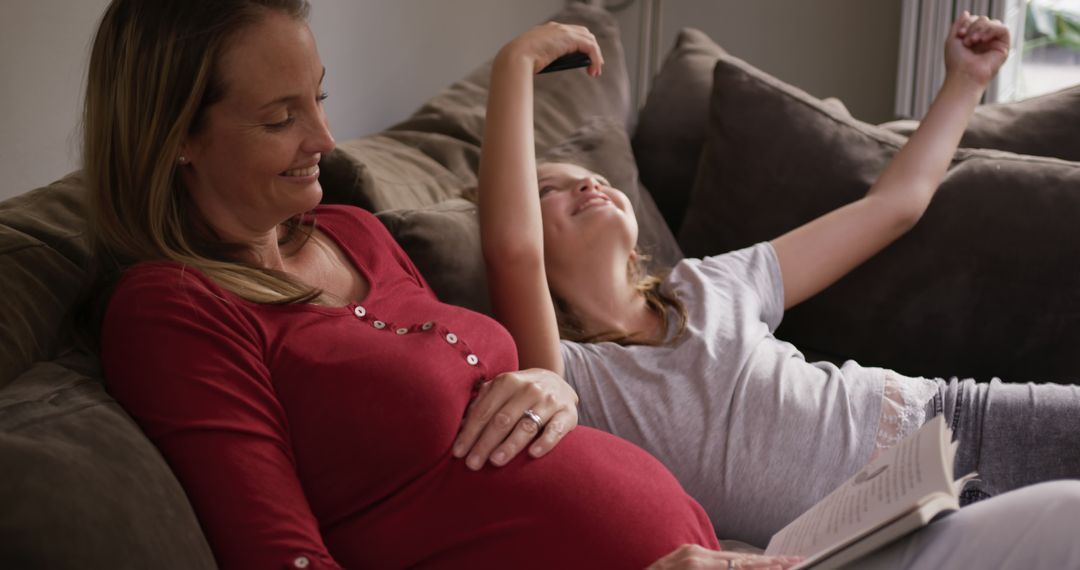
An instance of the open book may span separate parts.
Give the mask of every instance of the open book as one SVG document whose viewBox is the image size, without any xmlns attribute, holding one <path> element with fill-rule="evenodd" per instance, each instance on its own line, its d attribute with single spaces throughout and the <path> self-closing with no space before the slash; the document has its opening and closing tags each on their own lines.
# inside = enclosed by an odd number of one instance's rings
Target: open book
<svg viewBox="0 0 1080 570">
<path fill-rule="evenodd" d="M 939 415 L 894 447 L 889 449 L 834 491 L 773 536 L 766 550 L 767 554 L 802 556 L 806 558 L 797 568 L 813 568 L 817 570 L 836 568 L 865 555 L 928 523 L 939 514 L 959 508 L 958 496 L 961 488 L 975 473 L 954 481 L 953 468 L 956 444 L 951 442 L 951 431 L 946 427 L 944 417 Z"/>
</svg>

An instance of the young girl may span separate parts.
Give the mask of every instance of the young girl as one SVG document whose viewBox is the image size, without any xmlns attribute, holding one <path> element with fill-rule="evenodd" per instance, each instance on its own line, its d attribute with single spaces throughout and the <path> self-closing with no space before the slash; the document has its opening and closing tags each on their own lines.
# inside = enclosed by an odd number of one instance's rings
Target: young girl
<svg viewBox="0 0 1080 570">
<path fill-rule="evenodd" d="M 579 51 L 591 56 L 590 75 L 599 75 L 604 58 L 586 29 L 551 23 L 531 30 L 505 46 L 494 61 L 480 175 L 481 227 L 493 306 L 519 346 L 520 365 L 560 371 L 579 393 L 581 423 L 604 429 L 639 444 L 663 461 L 709 512 L 718 535 L 764 546 L 769 537 L 853 474 L 876 453 L 890 447 L 934 415 L 944 413 L 959 440 L 957 474 L 977 470 L 982 476 L 965 501 L 1050 479 L 1080 477 L 1080 391 L 1071 386 L 986 384 L 904 377 L 895 372 L 854 364 L 808 363 L 795 347 L 772 336 L 785 310 L 823 290 L 909 230 L 924 213 L 944 175 L 968 121 L 985 88 L 1008 55 L 1009 33 L 1000 22 L 965 14 L 952 26 L 945 48 L 947 78 L 920 127 L 863 198 L 766 243 L 716 257 L 683 260 L 660 283 L 640 278 L 636 220 L 627 198 L 600 175 L 573 164 L 535 164 L 531 96 L 533 74 L 559 55 Z M 511 438 L 504 442 L 479 442 L 469 459 L 511 455 L 529 442 Z M 557 431 L 566 429 L 559 417 L 521 408 L 533 422 Z M 471 445 L 478 431 L 465 424 L 459 440 Z"/>
</svg>

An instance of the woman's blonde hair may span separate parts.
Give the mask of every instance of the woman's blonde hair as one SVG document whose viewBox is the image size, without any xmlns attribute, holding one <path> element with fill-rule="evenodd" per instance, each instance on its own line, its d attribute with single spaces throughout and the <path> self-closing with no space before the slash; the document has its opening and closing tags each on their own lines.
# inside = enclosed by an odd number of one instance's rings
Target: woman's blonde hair
<svg viewBox="0 0 1080 570">
<path fill-rule="evenodd" d="M 243 260 L 245 245 L 225 243 L 209 226 L 191 200 L 178 171 L 178 157 L 185 137 L 202 129 L 207 108 L 224 98 L 226 85 L 219 68 L 221 58 L 238 32 L 275 11 L 305 20 L 309 10 L 308 0 L 114 0 L 105 11 L 93 44 L 89 65 L 83 123 L 83 171 L 90 194 L 90 217 L 98 270 L 105 281 L 112 281 L 128 266 L 142 261 L 169 260 L 200 270 L 227 290 L 254 302 L 283 304 L 316 300 L 322 293 L 284 274 Z M 302 221 L 298 216 L 286 225 L 283 241 L 293 240 Z"/>
</svg>

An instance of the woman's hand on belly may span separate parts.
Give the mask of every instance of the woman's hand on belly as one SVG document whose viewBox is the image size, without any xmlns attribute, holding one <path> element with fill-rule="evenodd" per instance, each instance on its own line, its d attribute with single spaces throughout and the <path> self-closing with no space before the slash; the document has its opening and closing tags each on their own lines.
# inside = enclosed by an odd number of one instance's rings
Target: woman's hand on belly
<svg viewBox="0 0 1080 570">
<path fill-rule="evenodd" d="M 466 463 L 469 468 L 477 470 L 489 461 L 498 467 L 507 464 L 535 439 L 528 454 L 535 458 L 545 455 L 578 423 L 577 394 L 559 375 L 544 369 L 529 369 L 499 375 L 482 386 L 477 397 L 468 407 L 461 429 L 453 447 L 453 455 L 458 458 L 467 457 Z"/>
</svg>

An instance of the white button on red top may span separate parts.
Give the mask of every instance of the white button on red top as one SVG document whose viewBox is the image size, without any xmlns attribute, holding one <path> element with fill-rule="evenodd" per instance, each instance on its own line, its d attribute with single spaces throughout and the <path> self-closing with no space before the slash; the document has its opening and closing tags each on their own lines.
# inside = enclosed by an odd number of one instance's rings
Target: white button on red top
<svg viewBox="0 0 1080 570">
<path fill-rule="evenodd" d="M 387 324 L 379 320 L 377 320 L 372 323 L 373 327 L 380 330 L 385 328 Z"/>
<path fill-rule="evenodd" d="M 355 307 L 354 312 L 355 316 L 362 318 L 366 315 L 366 309 L 362 306 L 357 306 Z"/>
<path fill-rule="evenodd" d="M 402 328 L 398 328 L 395 332 L 399 335 L 403 335 L 407 333 L 408 329 L 403 327 Z"/>
<path fill-rule="evenodd" d="M 293 567 L 301 569 L 307 568 L 311 564 L 308 558 L 304 556 L 297 556 L 293 561 Z"/>
<path fill-rule="evenodd" d="M 474 354 L 469 354 L 466 358 L 467 363 L 470 365 L 474 366 L 478 364 L 478 357 Z"/>
<path fill-rule="evenodd" d="M 458 341 L 458 337 L 453 333 L 449 333 L 445 336 L 445 340 L 449 343 L 452 344 L 456 344 Z"/>
<path fill-rule="evenodd" d="M 423 323 L 421 327 L 423 331 L 424 330 L 429 330 L 433 327 L 433 323 L 430 321 Z"/>
</svg>

